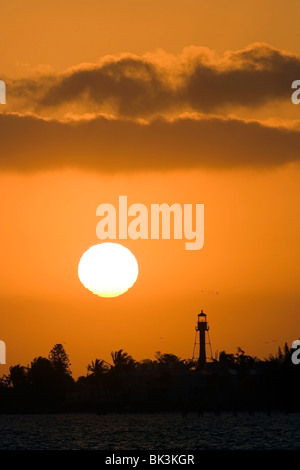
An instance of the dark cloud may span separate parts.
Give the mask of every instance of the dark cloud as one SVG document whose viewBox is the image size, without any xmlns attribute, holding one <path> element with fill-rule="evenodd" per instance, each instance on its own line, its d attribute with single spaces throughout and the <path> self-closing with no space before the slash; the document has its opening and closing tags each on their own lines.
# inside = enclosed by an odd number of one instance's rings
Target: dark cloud
<svg viewBox="0 0 300 470">
<path fill-rule="evenodd" d="M 300 76 L 300 58 L 278 51 L 266 46 L 257 45 L 227 58 L 224 63 L 225 67 L 221 69 L 206 66 L 200 63 L 196 66 L 186 82 L 186 92 L 187 100 L 194 109 L 208 112 L 216 110 L 225 106 L 233 108 L 237 106 L 255 107 L 281 100 L 290 101 L 291 91 L 291 85 L 295 78 Z"/>
<path fill-rule="evenodd" d="M 67 123 L 39 119 L 33 117 L 4 114 L 0 115 L 1 147 L 0 169 L 5 170 L 28 171 L 68 167 L 73 167 L 98 171 L 166 170 L 180 168 L 236 168 L 254 167 L 259 168 L 276 166 L 291 162 L 299 162 L 300 131 L 278 127 L 268 127 L 253 121 L 249 122 L 236 119 L 209 118 L 205 119 L 178 119 L 171 122 L 164 119 L 156 119 L 147 124 L 142 124 L 127 120 L 110 120 L 103 118 L 97 118 L 93 120 Z"/>
<path fill-rule="evenodd" d="M 29 111 L 55 117 L 58 108 L 64 108 L 64 112 L 107 112 L 108 108 L 115 116 L 149 118 L 158 115 L 165 115 L 179 111 L 216 112 L 226 107 L 232 110 L 236 106 L 255 107 L 278 100 L 290 102 L 291 90 L 291 83 L 300 76 L 300 57 L 274 48 L 266 44 L 257 43 L 238 51 L 227 53 L 221 58 L 216 58 L 211 51 L 203 48 L 188 48 L 178 57 L 161 54 L 140 57 L 131 55 L 103 59 L 98 65 L 82 65 L 62 74 L 41 77 L 34 80 L 14 81 L 8 89 L 12 98 L 22 99 Z M 14 111 L 20 111 L 16 100 Z"/>
<path fill-rule="evenodd" d="M 126 116 L 150 115 L 168 109 L 175 103 L 176 95 L 170 88 L 154 65 L 139 58 L 126 57 L 116 61 L 112 61 L 97 68 L 77 70 L 67 76 L 62 77 L 58 83 L 48 90 L 40 103 L 41 107 L 55 106 L 67 103 L 87 101 L 88 104 L 94 103 L 93 111 L 101 111 L 102 106 L 108 104 L 119 114 Z"/>
</svg>

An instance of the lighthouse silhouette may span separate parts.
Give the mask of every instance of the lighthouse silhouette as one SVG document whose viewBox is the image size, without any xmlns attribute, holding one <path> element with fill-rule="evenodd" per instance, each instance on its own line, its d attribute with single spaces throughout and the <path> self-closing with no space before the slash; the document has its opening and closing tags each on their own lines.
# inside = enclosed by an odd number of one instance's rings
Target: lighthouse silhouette
<svg viewBox="0 0 300 470">
<path fill-rule="evenodd" d="M 193 356 L 193 360 L 198 362 L 197 363 L 198 368 L 202 368 L 205 366 L 207 358 L 206 357 L 206 335 L 208 338 L 208 342 L 211 352 L 211 346 L 209 336 L 209 332 L 208 334 L 209 329 L 207 321 L 207 315 L 202 311 L 196 316 L 198 317 L 196 327 L 195 326 L 196 333 L 194 345 Z M 197 353 L 198 350 L 198 355 Z"/>
</svg>

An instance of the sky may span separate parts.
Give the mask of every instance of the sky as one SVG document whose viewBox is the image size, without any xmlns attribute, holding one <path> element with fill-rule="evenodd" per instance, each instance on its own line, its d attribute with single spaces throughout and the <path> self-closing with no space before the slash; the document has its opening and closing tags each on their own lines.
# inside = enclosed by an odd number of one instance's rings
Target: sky
<svg viewBox="0 0 300 470">
<path fill-rule="evenodd" d="M 7 365 L 0 365 L 0 376 L 14 364 L 28 365 L 36 356 L 46 356 L 54 344 L 62 343 L 70 357 L 73 376 L 86 375 L 86 365 L 97 357 L 109 361 L 111 351 L 123 349 L 138 360 L 153 358 L 156 350 L 190 359 L 193 351 L 197 314 L 203 309 L 208 319 L 213 356 L 223 350 L 234 353 L 241 346 L 247 353 L 262 359 L 299 337 L 299 180 L 300 108 L 291 101 L 291 83 L 300 78 L 300 47 L 298 37 L 300 10 L 296 1 L 245 1 L 154 0 L 62 1 L 13 0 L 2 5 L 0 78 L 6 82 L 6 104 L 0 106 L 0 236 L 1 244 L 0 297 L 1 339 L 6 343 Z M 79 259 L 89 247 L 98 243 L 96 208 L 103 203 L 118 205 L 119 195 L 127 195 L 129 204 L 140 203 L 150 208 L 151 204 L 204 204 L 204 247 L 197 251 L 185 251 L 185 240 L 121 240 L 122 244 L 131 250 L 139 263 L 139 275 L 135 284 L 126 294 L 110 299 L 95 296 L 80 283 L 77 272 Z"/>
</svg>

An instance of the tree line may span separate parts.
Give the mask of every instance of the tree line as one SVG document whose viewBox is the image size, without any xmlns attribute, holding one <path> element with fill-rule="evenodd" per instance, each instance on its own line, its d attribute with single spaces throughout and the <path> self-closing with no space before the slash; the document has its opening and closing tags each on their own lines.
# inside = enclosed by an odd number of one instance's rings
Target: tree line
<svg viewBox="0 0 300 470">
<path fill-rule="evenodd" d="M 170 353 L 155 352 L 155 358 L 138 361 L 122 349 L 111 352 L 111 363 L 97 357 L 86 366 L 86 374 L 75 380 L 72 376 L 70 359 L 62 344 L 55 344 L 46 357 L 39 356 L 33 359 L 30 365 L 24 366 L 18 364 L 9 368 L 9 373 L 0 377 L 0 413 L 90 411 L 101 413 L 130 410 L 135 411 L 169 411 L 179 409 L 191 409 L 202 413 L 204 410 L 233 409 L 261 410 L 280 409 L 286 412 L 299 411 L 299 406 L 296 391 L 300 383 L 300 367 L 295 366 L 291 360 L 291 351 L 286 342 L 283 348 L 279 347 L 277 353 L 263 360 L 246 354 L 240 346 L 235 353 L 220 352 L 219 357 L 202 369 L 197 361 L 182 358 Z"/>
</svg>

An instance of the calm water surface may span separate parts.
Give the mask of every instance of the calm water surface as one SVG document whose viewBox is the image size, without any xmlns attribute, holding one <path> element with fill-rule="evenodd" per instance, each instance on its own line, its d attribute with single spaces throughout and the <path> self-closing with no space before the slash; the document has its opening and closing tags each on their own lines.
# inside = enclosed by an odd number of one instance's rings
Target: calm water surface
<svg viewBox="0 0 300 470">
<path fill-rule="evenodd" d="M 243 414 L 235 417 L 230 414 L 223 414 L 219 417 L 209 414 L 199 417 L 195 414 L 188 414 L 186 418 L 178 414 L 134 414 L 120 415 L 116 414 L 102 416 L 94 414 L 23 415 L 0 415 L 0 449 L 57 450 L 93 449 L 114 450 L 153 450 L 174 449 L 183 450 L 218 449 L 300 449 L 300 414 L 285 415 L 279 413 L 269 416 L 258 414 L 253 417 Z"/>
</svg>

